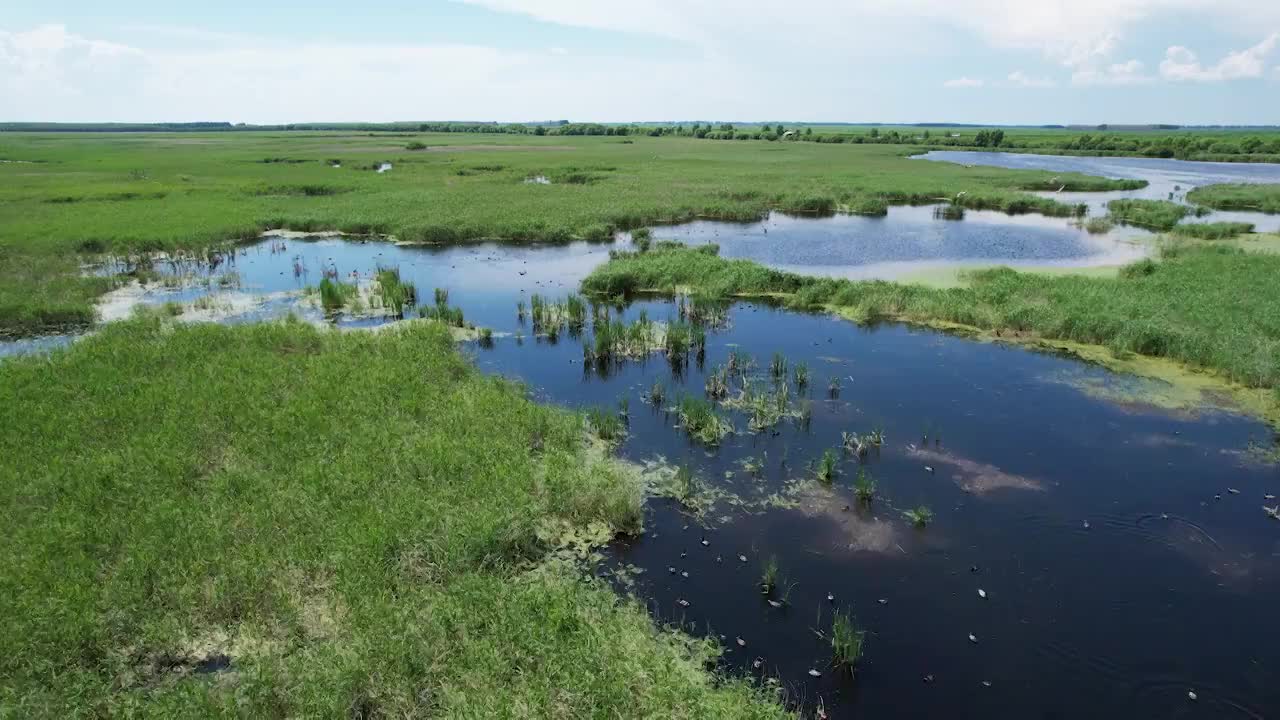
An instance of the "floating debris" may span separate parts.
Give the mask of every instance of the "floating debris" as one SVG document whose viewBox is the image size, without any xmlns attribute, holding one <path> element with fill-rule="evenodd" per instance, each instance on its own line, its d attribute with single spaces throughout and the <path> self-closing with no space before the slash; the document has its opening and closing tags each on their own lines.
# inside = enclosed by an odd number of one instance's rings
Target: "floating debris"
<svg viewBox="0 0 1280 720">
<path fill-rule="evenodd" d="M 1194 691 L 1188 691 L 1188 696 L 1189 700 L 1194 701 L 1198 700 L 1198 694 Z"/>
<path fill-rule="evenodd" d="M 706 539 L 701 539 L 701 544 L 705 547 L 709 546 L 710 542 Z"/>
<path fill-rule="evenodd" d="M 1266 514 L 1273 519 L 1280 520 L 1280 505 L 1270 508 L 1263 506 L 1263 509 Z"/>
<path fill-rule="evenodd" d="M 688 607 L 690 604 L 687 600 L 683 599 L 679 599 L 676 603 L 682 607 Z"/>
<path fill-rule="evenodd" d="M 1264 500 L 1270 501 L 1276 499 L 1276 496 L 1273 494 L 1266 494 L 1268 495 L 1264 495 Z"/>
<path fill-rule="evenodd" d="M 1238 494 L 1241 492 L 1237 489 L 1233 488 L 1228 488 L 1227 491 L 1230 494 Z"/>
<path fill-rule="evenodd" d="M 830 602 L 834 602 L 835 598 L 834 594 L 829 592 L 827 595 L 827 600 Z"/>
<path fill-rule="evenodd" d="M 991 688 L 992 684 L 989 680 L 985 680 L 981 681 L 981 683 L 983 687 Z"/>
<path fill-rule="evenodd" d="M 931 466 L 926 465 L 925 468 L 926 472 L 933 474 L 935 471 L 933 467 Z"/>
<path fill-rule="evenodd" d="M 1083 529 L 1087 529 L 1086 530 L 1090 529 L 1090 524 L 1088 520 L 1083 521 Z"/>
<path fill-rule="evenodd" d="M 757 669 L 757 670 L 761 668 L 763 664 L 763 660 L 761 658 L 757 658 L 753 660 L 752 665 L 753 669 Z"/>
<path fill-rule="evenodd" d="M 931 674 L 925 674 L 922 679 L 924 683 L 929 684 L 933 683 L 935 679 L 935 676 Z"/>
<path fill-rule="evenodd" d="M 811 668 L 808 672 L 809 675 L 813 677 L 819 677 L 821 676 L 821 672 L 815 669 Z"/>
<path fill-rule="evenodd" d="M 776 600 L 770 599 L 766 602 L 768 602 L 770 606 L 776 609 L 783 607 L 783 603 Z"/>
<path fill-rule="evenodd" d="M 741 647 L 745 647 L 747 643 L 746 642 L 745 640 L 740 637 L 737 637 L 736 640 L 737 644 Z"/>
<path fill-rule="evenodd" d="M 715 560 L 718 564 L 723 562 L 722 556 L 718 555 L 717 555 Z"/>
<path fill-rule="evenodd" d="M 676 574 L 677 570 L 674 566 L 670 566 L 669 569 L 669 573 L 672 574 Z"/>
<path fill-rule="evenodd" d="M 979 588 L 977 592 L 979 597 L 984 599 L 987 598 L 987 594 L 985 590 L 980 588 Z"/>
<path fill-rule="evenodd" d="M 688 578 L 689 577 L 689 573 L 687 571 L 683 571 L 679 574 L 684 578 Z"/>
<path fill-rule="evenodd" d="M 882 598 L 878 600 L 878 603 L 882 605 L 887 605 L 888 601 L 888 599 L 886 598 Z"/>
<path fill-rule="evenodd" d="M 739 560 L 744 563 L 748 560 L 746 556 L 741 554 L 737 556 Z"/>
<path fill-rule="evenodd" d="M 679 556 L 682 559 L 687 557 L 687 552 L 683 551 L 682 551 Z"/>
<path fill-rule="evenodd" d="M 973 634 L 971 632 L 968 636 L 968 640 L 972 643 L 976 644 L 978 641 L 977 637 Z"/>
<path fill-rule="evenodd" d="M 979 566 L 975 564 L 976 565 L 971 565 L 970 569 L 969 569 L 971 573 L 976 573 L 980 571 L 980 570 Z"/>
</svg>

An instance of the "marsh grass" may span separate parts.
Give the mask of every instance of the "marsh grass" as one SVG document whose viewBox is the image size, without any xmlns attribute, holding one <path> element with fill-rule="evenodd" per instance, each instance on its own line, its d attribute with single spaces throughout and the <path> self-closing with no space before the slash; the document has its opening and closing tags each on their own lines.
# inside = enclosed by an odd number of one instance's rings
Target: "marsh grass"
<svg viewBox="0 0 1280 720">
<path fill-rule="evenodd" d="M 387 159 L 387 137 L 295 131 L 281 132 L 86 135 L 7 134 L 5 154 L 36 157 L 47 162 L 5 167 L 30 181 L 0 184 L 0 245 L 26 267 L 9 275 L 12 300 L 0 294 L 0 326 L 12 333 L 92 319 L 92 300 L 103 286 L 81 280 L 75 263 L 57 262 L 78 252 L 129 252 L 199 249 L 233 240 L 253 238 L 268 229 L 388 234 L 407 242 L 445 244 L 487 239 L 511 243 L 564 243 L 579 238 L 608 241 L 614 231 L 700 218 L 755 220 L 774 208 L 806 213 L 827 212 L 842 205 L 865 212 L 968 190 L 973 203 L 1019 211 L 1070 212 L 1065 205 L 1024 193 L 1023 188 L 1044 189 L 1049 172 L 1007 171 L 908 160 L 899 146 L 787 144 L 765 162 L 753 143 L 712 143 L 685 137 L 629 138 L 631 145 L 601 137 L 505 135 L 502 145 L 522 147 L 521 153 L 466 147 L 468 176 L 459 183 L 458 165 L 417 154 L 388 174 L 365 173 Z M 407 135 L 403 142 L 442 147 L 473 144 L 476 136 L 457 133 Z M 511 181 L 554 169 L 579 174 L 589 182 L 537 186 Z M 125 202 L 47 202 L 57 197 L 91 198 L 115 193 L 152 195 Z M 273 186 L 341 191 L 319 197 L 306 191 L 258 195 L 252 189 Z M 572 147 L 573 170 L 563 165 L 564 147 Z M 163 211 L 140 212 L 139 205 L 163 205 Z M 54 275 L 65 288 L 50 292 Z M 804 188 L 795 192 L 777 192 L 780 187 Z M 501 173 L 480 169 L 502 165 Z"/>
<path fill-rule="evenodd" d="M 809 381 L 809 370 L 806 364 L 802 362 L 797 362 L 793 368 L 793 377 L 796 388 L 798 392 L 802 392 L 807 388 Z"/>
<path fill-rule="evenodd" d="M 1187 245 L 1163 247 L 1160 262 L 1142 262 L 1143 273 L 1112 278 L 1019 273 L 1006 268 L 972 272 L 967 287 L 940 289 L 875 281 L 812 278 L 775 271 L 745 260 L 727 260 L 709 252 L 692 249 L 655 250 L 643 256 L 615 257 L 583 281 L 584 288 L 647 288 L 665 293 L 677 288 L 713 288 L 726 294 L 776 294 L 792 308 L 836 310 L 843 316 L 863 322 L 890 320 L 954 324 L 1025 338 L 1041 338 L 1104 346 L 1116 354 L 1132 353 L 1181 361 L 1194 367 L 1211 369 L 1244 386 L 1274 389 L 1280 384 L 1280 332 L 1274 321 L 1280 314 L 1280 256 L 1245 252 L 1230 246 Z"/>
<path fill-rule="evenodd" d="M 852 671 L 859 663 L 863 655 L 866 633 L 849 614 L 843 611 L 836 611 L 833 616 L 831 628 L 831 645 L 834 664 L 845 667 Z"/>
<path fill-rule="evenodd" d="M 1172 234 L 1179 236 L 1188 237 L 1201 240 L 1220 240 L 1232 238 L 1241 235 L 1253 233 L 1255 229 L 1255 225 L 1251 223 L 1237 222 L 1215 222 L 1213 223 L 1180 223 L 1172 228 Z"/>
<path fill-rule="evenodd" d="M 1082 226 L 1089 234 L 1105 234 L 1110 232 L 1114 227 L 1112 220 L 1106 217 L 1093 217 L 1083 222 Z"/>
<path fill-rule="evenodd" d="M 384 308 L 392 310 L 397 316 L 403 314 L 406 307 L 412 307 L 416 302 L 416 290 L 413 284 L 404 282 L 401 279 L 399 268 L 379 268 L 376 273 L 376 281 L 378 285 L 378 293 Z"/>
<path fill-rule="evenodd" d="M 607 408 L 597 408 L 590 409 L 587 413 L 587 423 L 594 434 L 602 440 L 609 442 L 615 442 L 622 439 L 626 432 L 624 421 L 617 413 Z"/>
<path fill-rule="evenodd" d="M 1191 207 L 1163 200 L 1131 199 L 1111 200 L 1107 205 L 1109 217 L 1114 222 L 1136 226 L 1156 231 L 1170 231 L 1185 217 L 1193 211 Z"/>
<path fill-rule="evenodd" d="M 921 505 L 915 508 L 904 511 L 904 515 L 909 522 L 918 527 L 922 528 L 931 523 L 934 517 L 933 511 L 926 506 Z"/>
<path fill-rule="evenodd" d="M 1195 188 L 1187 194 L 1188 201 L 1220 210 L 1250 211 L 1269 213 L 1280 213 L 1280 184 L 1219 184 Z"/>
<path fill-rule="evenodd" d="M 835 480 L 838 474 L 838 456 L 832 450 L 827 449 L 820 458 L 815 467 L 815 475 L 819 482 L 825 485 L 831 485 Z"/>
<path fill-rule="evenodd" d="M 590 578 L 565 557 L 640 527 L 643 489 L 638 472 L 607 458 L 585 440 L 581 415 L 533 404 L 518 384 L 482 374 L 457 352 L 446 329 L 426 322 L 389 333 L 334 333 L 297 322 L 234 326 L 169 324 L 157 316 L 117 324 L 48 357 L 8 359 L 0 365 L 0 508 L 6 520 L 6 542 L 0 546 L 0 608 L 7 626 L 0 636 L 0 696 L 8 714 L 20 717 L 139 715 L 158 717 L 412 717 L 428 708 L 439 717 L 666 716 L 675 708 L 693 718 L 789 718 L 774 696 L 732 677 L 715 678 L 703 668 L 720 653 L 713 643 L 657 629 L 644 607 Z M 228 657 L 231 670 L 198 675 L 190 669 Z M 512 674 L 513 662 L 539 671 Z"/>
<path fill-rule="evenodd" d="M 877 488 L 877 484 L 865 468 L 860 467 L 853 487 L 854 493 L 857 499 L 864 504 L 869 504 L 874 498 Z"/>
<path fill-rule="evenodd" d="M 331 313 L 341 310 L 351 302 L 358 294 L 357 289 L 354 285 L 344 283 L 324 277 L 319 284 L 319 293 L 324 310 Z"/>
<path fill-rule="evenodd" d="M 762 594 L 769 595 L 773 593 L 779 586 L 782 581 L 782 576 L 779 569 L 778 561 L 776 555 L 770 555 L 765 561 L 761 568 L 760 586 Z"/>
<path fill-rule="evenodd" d="M 676 410 L 681 426 L 690 437 L 706 445 L 715 445 L 733 430 L 730 422 L 716 413 L 713 404 L 704 399 L 684 394 L 678 401 Z"/>
</svg>

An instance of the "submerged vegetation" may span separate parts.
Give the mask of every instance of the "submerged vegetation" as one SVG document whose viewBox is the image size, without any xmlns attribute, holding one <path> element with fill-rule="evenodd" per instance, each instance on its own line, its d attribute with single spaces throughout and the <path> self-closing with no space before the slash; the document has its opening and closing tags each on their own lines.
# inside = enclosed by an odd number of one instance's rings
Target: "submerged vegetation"
<svg viewBox="0 0 1280 720">
<path fill-rule="evenodd" d="M 642 488 L 636 472 L 591 450 L 575 414 L 533 404 L 515 383 L 483 375 L 455 351 L 447 331 L 433 324 L 412 324 L 394 333 L 339 333 L 296 324 L 168 326 L 157 317 L 117 324 L 50 357 L 8 360 L 0 366 L 4 434 L 0 439 L 0 504 L 8 526 L 0 557 L 0 608 L 8 627 L 0 641 L 0 694 L 7 709 L 21 716 L 72 716 L 133 711 L 158 716 L 411 716 L 424 710 L 448 717 L 524 716 L 536 708 L 574 715 L 784 718 L 776 698 L 742 680 L 713 677 L 703 669 L 719 652 L 712 644 L 657 629 L 643 607 L 567 565 L 558 547 L 602 541 L 639 528 Z M 406 367 L 431 381 L 404 382 Z"/>
</svg>

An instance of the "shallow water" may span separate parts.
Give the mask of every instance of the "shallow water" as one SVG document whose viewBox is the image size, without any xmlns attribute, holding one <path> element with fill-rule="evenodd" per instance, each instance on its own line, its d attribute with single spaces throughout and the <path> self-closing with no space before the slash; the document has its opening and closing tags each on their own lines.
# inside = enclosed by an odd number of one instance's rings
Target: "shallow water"
<svg viewBox="0 0 1280 720">
<path fill-rule="evenodd" d="M 320 313 L 301 292 L 330 271 L 345 281 L 367 279 L 380 267 L 396 267 L 427 304 L 438 286 L 472 323 L 495 330 L 493 346 L 465 345 L 483 370 L 523 379 L 538 399 L 575 408 L 629 404 L 629 432 L 619 454 L 641 463 L 658 457 L 691 467 L 708 487 L 726 495 L 705 518 L 695 518 L 670 499 L 651 500 L 643 536 L 615 544 L 601 572 L 609 576 L 636 567 L 634 590 L 662 621 L 681 623 L 691 632 L 724 636 L 724 671 L 774 678 L 808 709 L 820 703 L 832 717 L 967 716 L 1264 717 L 1280 705 L 1280 649 L 1271 613 L 1280 585 L 1280 526 L 1261 512 L 1262 497 L 1280 488 L 1276 468 L 1248 464 L 1239 451 L 1272 435 L 1260 422 L 1215 411 L 1170 414 L 1133 402 L 1097 400 L 1097 387 L 1141 384 L 1077 361 L 891 325 L 870 328 L 756 304 L 735 304 L 724 327 L 710 331 L 704 361 L 675 372 L 662 356 L 593 369 L 584 366 L 581 340 L 566 333 L 554 344 L 517 319 L 516 304 L 536 293 L 560 300 L 606 257 L 609 245 L 418 247 L 328 239 L 271 238 L 209 264 L 158 263 L 156 271 L 185 278 L 186 288 L 135 291 L 137 301 L 152 304 L 210 296 L 229 309 L 216 319 L 244 323 L 295 311 L 320 322 Z M 671 413 L 645 403 L 645 391 L 661 380 L 670 402 L 682 391 L 701 398 L 707 372 L 735 349 L 755 357 L 760 385 L 773 352 L 808 366 L 811 383 L 793 399 L 813 402 L 808 426 L 792 418 L 763 433 L 750 433 L 744 413 L 726 411 L 737 431 L 714 448 L 690 442 Z M 831 667 L 829 645 L 814 632 L 826 632 L 834 608 L 852 613 L 868 631 L 866 656 L 854 681 Z M 830 490 L 807 481 L 824 449 L 839 449 L 842 432 L 866 432 L 881 427 L 887 442 L 862 460 L 842 452 L 839 477 Z M 757 228 L 834 228 L 810 242 L 815 262 L 839 242 L 840 220 L 810 222 L 774 217 Z M 787 577 L 788 603 L 774 609 L 758 591 L 761 564 L 772 554 Z M 849 488 L 861 465 L 880 485 L 870 508 L 860 508 Z M 622 310 L 622 317 L 674 318 L 674 303 L 650 300 Z M 937 513 L 932 525 L 918 530 L 901 513 L 921 504 Z M 905 240 L 901 247 L 864 251 L 868 265 L 915 252 Z M 786 229 L 741 239 L 763 253 L 787 236 Z M 724 227 L 703 223 L 687 228 L 690 241 L 714 239 Z M 1009 247 L 1055 261 L 1058 251 L 1013 239 Z M 339 316 L 339 325 L 365 326 L 389 319 Z M 827 396 L 831 377 L 842 379 L 838 398 Z M 950 238 L 982 250 L 979 238 Z"/>
<path fill-rule="evenodd" d="M 966 211 L 964 221 L 937 219 L 933 207 L 892 206 L 885 217 L 841 215 L 825 218 L 805 218 L 772 213 L 764 221 L 746 224 L 711 221 L 699 221 L 654 229 L 655 238 L 679 240 L 689 244 L 718 243 L 723 256 L 749 259 L 781 269 L 805 274 L 862 279 L 897 279 L 930 271 L 1004 264 L 1019 267 L 1089 267 L 1125 264 L 1145 257 L 1148 249 L 1140 240 L 1148 234 L 1138 229 L 1119 227 L 1103 235 L 1091 235 L 1070 220 L 1039 215 L 1011 215 L 990 211 Z"/>
<path fill-rule="evenodd" d="M 947 151 L 932 151 L 918 157 L 924 160 L 1019 169 L 1046 170 L 1052 172 L 1073 172 L 1113 178 L 1148 180 L 1148 186 L 1139 190 L 1099 193 L 1064 192 L 1060 193 L 1038 193 L 1068 203 L 1087 203 L 1091 216 L 1104 216 L 1106 203 L 1113 199 L 1134 198 L 1165 200 L 1186 203 L 1186 194 L 1196 187 L 1227 183 L 1280 183 L 1280 164 L 1199 162 L 1152 158 L 1056 156 L 993 152 Z M 1202 218 L 1187 218 L 1187 222 L 1221 222 L 1233 221 L 1254 223 L 1259 232 L 1280 232 L 1280 215 L 1246 212 L 1216 211 Z"/>
</svg>

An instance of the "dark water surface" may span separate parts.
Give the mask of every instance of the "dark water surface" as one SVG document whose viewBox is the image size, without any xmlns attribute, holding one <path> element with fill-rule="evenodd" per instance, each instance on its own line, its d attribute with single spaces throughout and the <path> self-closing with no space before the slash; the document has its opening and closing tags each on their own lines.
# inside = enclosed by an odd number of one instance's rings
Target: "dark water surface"
<svg viewBox="0 0 1280 720">
<path fill-rule="evenodd" d="M 740 304 L 731 313 L 730 326 L 709 337 L 705 366 L 725 362 L 731 349 L 750 352 L 764 368 L 775 351 L 810 367 L 813 415 L 807 429 L 792 419 L 765 433 L 750 433 L 743 414 L 731 414 L 737 431 L 714 449 L 687 440 L 673 415 L 643 403 L 654 381 L 701 397 L 706 373 L 694 365 L 678 377 L 660 356 L 614 368 L 607 379 L 583 370 L 580 343 L 498 340 L 493 350 L 477 349 L 480 367 L 526 380 L 540 399 L 576 407 L 616 406 L 619 397 L 629 398 L 630 429 L 620 453 L 629 458 L 687 464 L 708 484 L 756 500 L 810 477 L 823 450 L 840 447 L 841 432 L 884 428 L 886 444 L 863 461 L 844 453 L 834 488 L 801 492 L 799 508 L 741 510 L 723 502 L 703 521 L 666 499 L 652 502 L 645 536 L 617 544 L 615 563 L 642 568 L 635 587 L 659 619 L 723 638 L 727 671 L 778 678 L 795 700 L 821 705 L 834 717 L 1266 717 L 1280 708 L 1280 656 L 1274 606 L 1279 589 L 1280 529 L 1259 507 L 1279 484 L 1276 469 L 1242 463 L 1237 450 L 1270 432 L 1257 422 L 1218 413 L 1182 417 L 1090 399 L 1063 378 L 1115 381 L 1108 372 L 1060 358 L 892 326 L 860 328 L 835 319 Z M 854 680 L 830 666 L 830 647 L 814 631 L 827 632 L 835 608 L 853 613 L 869 633 L 865 660 Z M 762 564 L 772 554 L 793 587 L 786 607 L 772 608 L 758 591 Z M 860 465 L 878 481 L 878 496 L 865 509 L 849 490 Z M 920 505 L 932 507 L 936 519 L 925 529 L 913 528 L 900 511 Z M 669 303 L 647 303 L 627 311 L 661 319 L 673 311 Z M 742 469 L 744 457 L 765 465 L 758 479 Z M 839 399 L 827 398 L 832 376 L 843 378 Z"/>
</svg>

